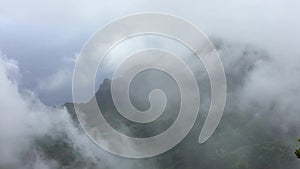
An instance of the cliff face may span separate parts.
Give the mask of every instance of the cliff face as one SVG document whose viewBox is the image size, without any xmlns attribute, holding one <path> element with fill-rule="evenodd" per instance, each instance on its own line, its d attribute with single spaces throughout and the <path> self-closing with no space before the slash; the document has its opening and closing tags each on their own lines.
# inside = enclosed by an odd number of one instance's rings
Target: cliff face
<svg viewBox="0 0 300 169">
<path fill-rule="evenodd" d="M 191 132 L 181 143 L 171 150 L 161 155 L 148 160 L 135 160 L 142 165 L 148 165 L 149 161 L 155 162 L 159 168 L 176 168 L 180 169 L 185 168 L 221 168 L 244 169 L 251 169 L 255 168 L 260 169 L 268 168 L 277 169 L 298 169 L 299 163 L 293 155 L 295 144 L 289 140 L 295 139 L 293 133 L 287 134 L 279 126 L 267 124 L 268 116 L 262 116 L 258 118 L 253 114 L 230 112 L 225 112 L 224 116 L 218 128 L 209 141 L 204 144 L 200 145 L 197 140 L 205 115 L 200 115 L 195 126 Z M 162 129 L 166 129 L 174 120 L 174 116 L 165 116 L 160 119 L 158 123 L 146 124 L 136 124 L 131 122 L 119 115 L 113 103 L 110 89 L 111 81 L 107 78 L 100 87 L 96 94 L 97 101 L 104 116 L 111 126 L 117 130 L 131 136 L 140 137 L 148 137 L 160 133 Z M 70 148 L 69 154 L 60 154 L 60 147 L 68 148 L 68 146 L 63 144 L 50 152 L 44 151 L 51 156 L 56 153 L 60 156 L 66 156 L 69 162 L 65 163 L 67 165 L 75 161 L 80 162 L 77 157 L 80 157 L 80 153 L 73 153 Z M 72 102 L 65 104 L 74 121 L 78 123 Z M 165 113 L 172 113 L 178 107 L 170 106 Z M 92 161 L 85 161 L 82 165 L 92 164 Z M 112 158 L 116 160 L 120 160 L 116 157 Z M 147 104 L 140 106 L 147 107 Z"/>
</svg>

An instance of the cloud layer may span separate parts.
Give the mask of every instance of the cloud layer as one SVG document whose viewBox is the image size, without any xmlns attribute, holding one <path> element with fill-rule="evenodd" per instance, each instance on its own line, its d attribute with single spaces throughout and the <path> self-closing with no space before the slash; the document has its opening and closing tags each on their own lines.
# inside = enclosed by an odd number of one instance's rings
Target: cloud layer
<svg viewBox="0 0 300 169">
<path fill-rule="evenodd" d="M 1 85 L 0 92 L 1 106 L 0 115 L 0 168 L 33 168 L 37 169 L 60 168 L 61 159 L 57 159 L 57 157 L 49 158 L 48 154 L 44 154 L 43 145 L 45 140 L 48 145 L 55 144 L 55 141 L 60 141 L 65 142 L 70 145 L 72 150 L 79 153 L 80 160 L 84 159 L 89 162 L 99 166 L 110 165 L 114 164 L 109 162 L 111 157 L 108 156 L 89 140 L 87 136 L 76 127 L 70 117 L 68 112 L 63 108 L 59 108 L 49 107 L 40 102 L 32 92 L 28 91 L 20 91 L 18 87 L 18 81 L 17 77 L 19 76 L 18 64 L 15 60 L 9 59 L 1 53 L 0 60 L 0 81 Z M 106 162 L 100 164 L 100 158 Z M 66 159 L 73 154 L 67 154 Z M 57 147 L 53 146 L 54 150 Z M 51 142 L 47 143 L 47 140 Z"/>
</svg>

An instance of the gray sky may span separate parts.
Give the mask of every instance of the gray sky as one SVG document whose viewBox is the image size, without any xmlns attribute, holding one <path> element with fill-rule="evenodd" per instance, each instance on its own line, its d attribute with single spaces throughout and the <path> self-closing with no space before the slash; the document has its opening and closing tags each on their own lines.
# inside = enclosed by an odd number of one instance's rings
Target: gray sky
<svg viewBox="0 0 300 169">
<path fill-rule="evenodd" d="M 141 12 L 160 12 L 172 14 L 188 20 L 194 24 L 205 33 L 211 37 L 216 37 L 227 40 L 237 42 L 254 44 L 266 50 L 275 58 L 284 58 L 285 62 L 292 60 L 300 55 L 300 48 L 298 47 L 300 34 L 300 13 L 299 11 L 300 1 L 270 0 L 263 1 L 257 0 L 248 1 L 238 0 L 223 1 L 219 0 L 206 1 L 149 1 L 145 0 L 123 1 L 80 1 L 75 3 L 69 0 L 57 1 L 32 1 L 0 0 L 0 48 L 5 55 L 18 61 L 20 69 L 20 84 L 22 88 L 28 88 L 36 93 L 44 103 L 52 105 L 63 103 L 70 100 L 71 94 L 71 77 L 75 58 L 82 46 L 91 34 L 106 24 L 123 16 Z"/>
<path fill-rule="evenodd" d="M 300 135 L 294 128 L 299 128 L 300 72 L 300 37 L 300 1 L 292 0 L 232 0 L 224 1 L 220 0 L 198 1 L 194 0 L 176 1 L 132 0 L 127 2 L 119 0 L 103 1 L 80 1 L 62 0 L 32 1 L 0 0 L 0 101 L 0 154 L 4 154 L 0 161 L 0 165 L 15 165 L 19 168 L 25 168 L 23 154 L 33 149 L 34 139 L 47 134 L 55 135 L 66 132 L 75 147 L 82 151 L 86 159 L 102 158 L 115 168 L 121 166 L 126 168 L 126 163 L 117 163 L 104 153 L 95 147 L 83 133 L 79 133 L 74 126 L 65 110 L 43 105 L 58 105 L 71 100 L 71 80 L 75 59 L 84 43 L 93 33 L 106 24 L 123 16 L 141 12 L 160 12 L 172 14 L 183 18 L 191 22 L 210 37 L 218 39 L 222 44 L 219 53 L 224 65 L 228 86 L 228 95 L 225 113 L 231 112 L 252 113 L 259 117 L 264 114 L 270 115 L 265 123 L 271 126 L 275 125 L 284 131 Z M 174 44 L 168 41 L 139 38 L 116 48 L 107 62 L 111 64 L 115 64 L 119 54 L 125 52 L 127 48 L 133 49 L 140 48 L 150 45 L 166 46 L 182 51 Z M 34 161 L 35 168 L 53 168 L 53 164 L 47 160 L 38 159 Z M 274 133 L 277 140 L 277 132 L 267 130 L 269 135 Z M 127 168 L 133 168 L 129 164 Z"/>
</svg>

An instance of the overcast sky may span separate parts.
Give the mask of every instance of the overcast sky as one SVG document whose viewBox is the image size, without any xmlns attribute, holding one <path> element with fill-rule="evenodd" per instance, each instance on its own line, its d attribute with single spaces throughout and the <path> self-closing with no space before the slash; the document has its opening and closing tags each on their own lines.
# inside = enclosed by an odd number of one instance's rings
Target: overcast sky
<svg viewBox="0 0 300 169">
<path fill-rule="evenodd" d="M 208 0 L 204 1 L 198 0 L 132 0 L 128 1 L 120 0 L 103 1 L 99 0 L 86 1 L 54 0 L 34 1 L 0 0 L 0 137 L 0 168 L 35 168 L 42 169 L 53 168 L 58 165 L 50 159 L 41 159 L 37 150 L 35 159 L 28 160 L 28 152 L 36 151 L 35 140 L 46 135 L 58 137 L 61 133 L 69 140 L 75 151 L 81 151 L 84 159 L 102 159 L 114 168 L 122 167 L 132 168 L 132 161 L 127 159 L 118 159 L 117 163 L 106 153 L 99 149 L 88 139 L 84 133 L 79 132 L 72 122 L 67 111 L 59 107 L 51 107 L 55 105 L 60 105 L 66 102 L 71 102 L 71 82 L 75 60 L 84 44 L 92 34 L 105 25 L 121 17 L 135 13 L 150 12 L 159 12 L 175 15 L 190 21 L 211 38 L 216 45 L 225 69 L 228 90 L 227 101 L 224 113 L 250 113 L 257 117 L 262 116 L 264 126 L 269 126 L 264 130 L 257 126 L 263 134 L 274 135 L 273 139 L 278 140 L 278 133 L 285 132 L 284 137 L 290 138 L 299 136 L 300 132 L 295 130 L 300 125 L 299 111 L 300 89 L 300 46 L 300 0 Z M 180 45 L 169 39 L 150 37 L 140 37 L 123 43 L 115 48 L 108 57 L 107 64 L 103 68 L 108 72 L 120 59 L 119 55 L 151 46 L 166 47 L 171 51 L 186 52 Z M 245 138 L 248 133 L 237 133 L 242 139 L 234 139 L 230 144 L 235 145 Z M 208 91 L 209 84 L 199 87 L 201 91 Z M 200 82 L 202 79 L 202 74 L 195 74 Z M 272 126 L 276 126 L 276 130 L 270 130 Z"/>
<path fill-rule="evenodd" d="M 256 45 L 266 50 L 273 58 L 286 58 L 279 61 L 287 65 L 300 57 L 300 49 L 298 46 L 300 43 L 300 9 L 299 11 L 300 1 L 294 0 L 287 1 L 285 0 L 253 0 L 249 1 L 237 0 L 221 1 L 223 0 L 212 0 L 207 2 L 186 0 L 184 1 L 164 1 L 142 0 L 120 1 L 115 0 L 109 1 L 79 1 L 75 2 L 70 0 L 33 1 L 0 0 L 0 47 L 2 54 L 17 61 L 19 65 L 20 72 L 19 83 L 22 89 L 31 89 L 45 103 L 51 105 L 62 104 L 67 101 L 71 101 L 71 79 L 75 58 L 85 41 L 97 30 L 106 24 L 121 17 L 135 13 L 146 12 L 160 12 L 172 14 L 183 18 L 191 22 L 210 37 L 216 37 L 230 41 L 241 43 L 248 43 Z"/>
</svg>

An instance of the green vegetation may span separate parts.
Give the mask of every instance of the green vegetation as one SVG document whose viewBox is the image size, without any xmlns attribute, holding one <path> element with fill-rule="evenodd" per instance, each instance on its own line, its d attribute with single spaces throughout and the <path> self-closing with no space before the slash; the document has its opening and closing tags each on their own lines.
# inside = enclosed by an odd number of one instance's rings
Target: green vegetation
<svg viewBox="0 0 300 169">
<path fill-rule="evenodd" d="M 60 166 L 64 167 L 64 169 L 77 169 L 84 168 L 89 165 L 89 168 L 94 168 L 95 163 L 94 165 L 91 161 L 85 161 L 87 160 L 83 157 L 81 155 L 72 145 L 70 141 L 67 137 L 67 136 L 62 134 L 62 135 L 55 137 L 49 136 L 47 135 L 42 138 L 36 140 L 36 145 L 40 151 L 41 153 L 42 151 L 45 158 L 54 160 L 59 163 Z"/>
<path fill-rule="evenodd" d="M 49 136 L 45 136 L 45 137 L 38 140 L 36 142 L 38 146 L 47 157 L 51 159 L 54 159 L 60 162 L 62 164 L 61 165 L 65 166 L 69 165 L 73 163 L 77 154 L 68 142 L 66 139 L 65 141 L 63 137 L 55 138 L 53 138 Z"/>
<path fill-rule="evenodd" d="M 135 163 L 132 168 L 182 169 L 190 169 L 194 168 L 205 169 L 218 169 L 216 168 L 240 169 L 299 169 L 299 162 L 293 153 L 295 150 L 295 135 L 288 133 L 284 131 L 270 119 L 270 114 L 266 113 L 260 113 L 258 117 L 257 113 L 225 112 L 217 129 L 211 138 L 205 144 L 198 144 L 199 130 L 202 126 L 202 123 L 196 124 L 194 128 L 182 142 L 168 152 L 152 158 L 146 159 L 137 159 L 129 162 Z M 97 101 L 101 102 L 100 108 L 104 116 L 111 126 L 122 133 L 135 137 L 147 137 L 156 135 L 162 131 L 157 129 L 165 129 L 170 126 L 176 117 L 175 113 L 177 109 L 174 105 L 170 106 L 164 114 L 166 115 L 152 124 L 137 124 L 126 121 L 123 117 L 119 115 L 113 103 L 110 91 L 106 85 L 101 86 L 96 95 Z M 75 151 L 68 154 L 74 156 L 61 163 L 71 168 L 75 166 L 81 154 Z M 72 116 L 76 117 L 72 104 L 65 105 Z M 88 159 L 84 159 L 83 166 L 89 168 L 92 160 Z M 108 154 L 113 161 L 120 162 L 122 158 L 115 157 Z M 206 116 L 200 114 L 198 119 L 205 119 Z M 300 150 L 296 150 L 296 154 L 300 159 Z M 298 128 L 289 128 L 292 131 Z M 100 162 L 105 164 L 105 160 Z M 48 150 L 45 154 L 49 154 Z M 59 150 L 55 150 L 59 153 Z"/>
<path fill-rule="evenodd" d="M 300 159 L 300 148 L 298 149 L 296 149 L 295 152 L 296 156 Z M 300 138 L 298 140 L 300 143 Z"/>
</svg>

